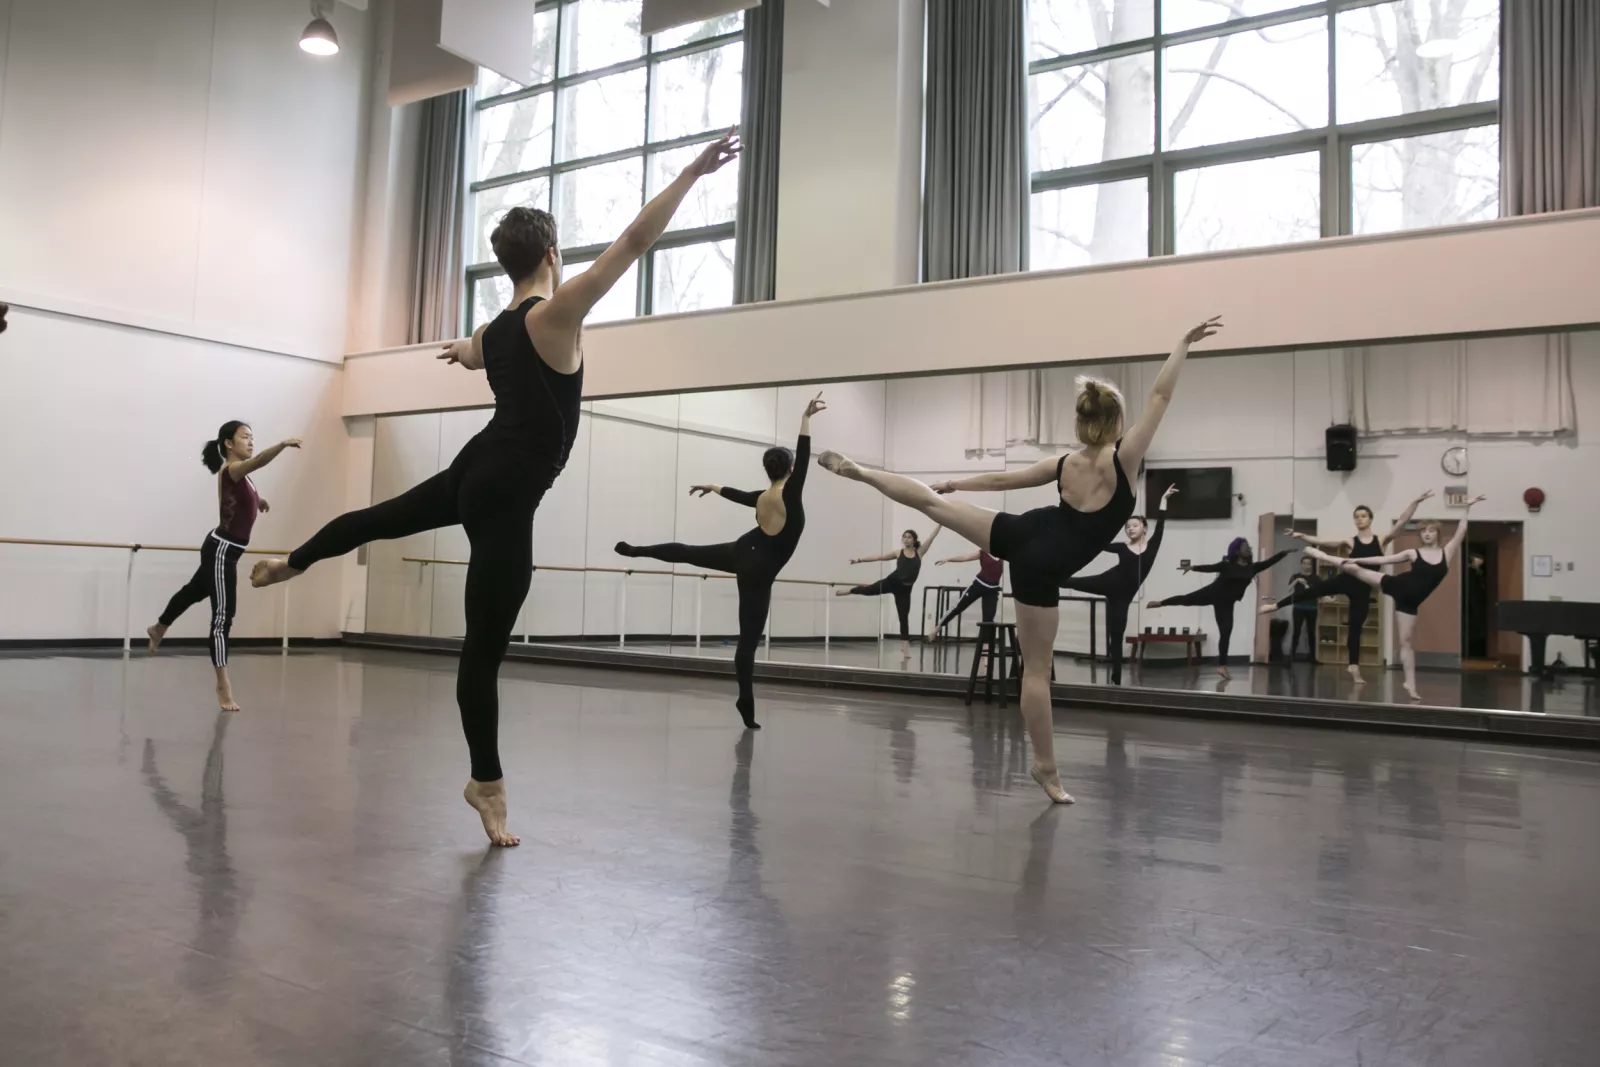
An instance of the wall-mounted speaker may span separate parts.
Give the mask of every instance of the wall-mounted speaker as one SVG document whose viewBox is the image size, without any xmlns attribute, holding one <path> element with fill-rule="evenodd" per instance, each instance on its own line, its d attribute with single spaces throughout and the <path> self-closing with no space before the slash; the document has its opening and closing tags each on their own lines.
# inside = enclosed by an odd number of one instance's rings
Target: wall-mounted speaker
<svg viewBox="0 0 1600 1067">
<path fill-rule="evenodd" d="M 1331 471 L 1354 471 L 1357 465 L 1356 430 L 1353 425 L 1341 424 L 1327 427 L 1325 440 L 1327 469 Z"/>
</svg>

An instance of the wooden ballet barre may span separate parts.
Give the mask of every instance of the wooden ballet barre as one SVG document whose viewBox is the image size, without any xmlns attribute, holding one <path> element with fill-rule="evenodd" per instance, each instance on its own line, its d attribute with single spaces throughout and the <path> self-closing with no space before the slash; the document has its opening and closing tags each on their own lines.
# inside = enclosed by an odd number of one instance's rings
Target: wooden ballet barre
<svg viewBox="0 0 1600 1067">
<path fill-rule="evenodd" d="M 132 551 L 197 552 L 201 550 L 201 546 L 185 546 L 138 543 L 124 543 L 39 539 L 11 538 L 0 537 L 0 544 L 109 549 Z M 288 554 L 288 550 L 251 548 L 245 548 L 245 553 L 284 556 Z"/>
<path fill-rule="evenodd" d="M 582 567 L 536 564 L 533 570 L 575 573 L 602 573 L 658 575 L 688 578 L 734 580 L 736 575 L 718 572 L 683 572 L 654 569 L 599 567 Z M 810 585 L 834 587 L 859 584 L 852 581 L 835 581 L 780 578 L 775 579 L 776 583 Z M 469 564 L 470 560 L 404 556 L 402 562 L 464 566 Z"/>
</svg>

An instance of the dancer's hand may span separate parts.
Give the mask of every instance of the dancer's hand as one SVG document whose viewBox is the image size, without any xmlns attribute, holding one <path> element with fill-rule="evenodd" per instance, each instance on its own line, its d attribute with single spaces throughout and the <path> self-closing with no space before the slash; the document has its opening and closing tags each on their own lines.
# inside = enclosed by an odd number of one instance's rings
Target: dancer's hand
<svg viewBox="0 0 1600 1067">
<path fill-rule="evenodd" d="M 935 561 L 935 566 L 942 566 L 948 561 L 943 559 Z"/>
<path fill-rule="evenodd" d="M 814 399 L 809 402 L 804 414 L 808 418 L 815 414 L 827 410 L 827 405 L 822 399 L 822 394 L 820 391 Z"/>
<path fill-rule="evenodd" d="M 1202 323 L 1190 329 L 1184 339 L 1186 343 L 1191 344 L 1215 335 L 1222 327 L 1221 316 L 1213 316 Z"/>
<path fill-rule="evenodd" d="M 1463 506 L 1468 509 L 1486 500 L 1486 496 L 1479 495 L 1466 502 Z"/>
<path fill-rule="evenodd" d="M 737 126 L 731 128 L 719 139 L 707 145 L 689 168 L 697 178 L 707 176 L 714 173 L 727 163 L 738 156 L 742 150 L 742 144 L 739 139 Z"/>
<path fill-rule="evenodd" d="M 721 486 L 709 484 L 693 485 L 689 490 L 690 496 L 698 496 L 702 497 L 711 494 L 720 493 Z"/>
<path fill-rule="evenodd" d="M 1189 561 L 1184 561 L 1179 564 L 1179 570 L 1186 574 L 1191 572 L 1192 566 Z"/>
<path fill-rule="evenodd" d="M 931 485 L 929 486 L 937 495 L 948 495 L 956 491 L 954 485 L 953 479 Z"/>
<path fill-rule="evenodd" d="M 268 501 L 264 498 L 258 498 L 258 511 L 261 513 L 267 513 L 271 510 Z"/>
<path fill-rule="evenodd" d="M 451 365 L 466 363 L 472 351 L 472 340 L 468 338 L 455 340 L 444 345 L 442 354 L 436 357 Z"/>
<path fill-rule="evenodd" d="M 1431 498 L 1436 494 L 1430 489 L 1422 492 L 1415 500 L 1414 504 L 1419 504 Z"/>
<path fill-rule="evenodd" d="M 292 448 L 299 449 L 302 445 L 302 440 L 298 438 L 288 438 L 279 443 L 281 448 Z"/>
<path fill-rule="evenodd" d="M 1159 505 L 1159 510 L 1166 510 L 1168 501 L 1170 497 L 1179 491 L 1177 485 L 1171 485 L 1166 489 L 1161 498 Z"/>
</svg>

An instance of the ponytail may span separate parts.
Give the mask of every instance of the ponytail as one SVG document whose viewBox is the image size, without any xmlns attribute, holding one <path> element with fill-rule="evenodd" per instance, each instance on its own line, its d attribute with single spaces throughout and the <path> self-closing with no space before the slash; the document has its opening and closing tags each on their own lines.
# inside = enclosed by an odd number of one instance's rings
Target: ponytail
<svg viewBox="0 0 1600 1067">
<path fill-rule="evenodd" d="M 219 473 L 225 465 L 225 442 L 231 440 L 240 428 L 247 424 L 239 420 L 230 420 L 220 427 L 215 438 L 207 442 L 202 449 L 202 463 L 213 473 Z"/>
</svg>

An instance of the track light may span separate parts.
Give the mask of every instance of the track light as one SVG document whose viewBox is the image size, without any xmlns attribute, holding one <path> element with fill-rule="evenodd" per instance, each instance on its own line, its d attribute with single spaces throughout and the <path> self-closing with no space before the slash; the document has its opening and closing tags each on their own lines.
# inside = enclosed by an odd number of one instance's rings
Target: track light
<svg viewBox="0 0 1600 1067">
<path fill-rule="evenodd" d="M 312 0 L 311 7 L 313 18 L 302 33 L 299 44 L 300 48 L 309 54 L 319 56 L 330 56 L 338 53 L 340 49 L 336 33 L 333 26 L 325 17 L 324 4 L 316 0 Z"/>
</svg>

